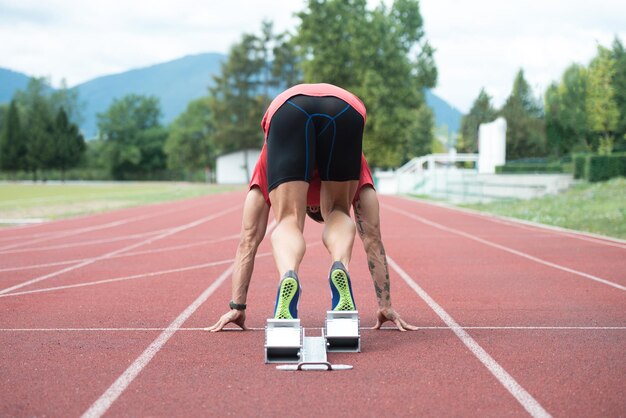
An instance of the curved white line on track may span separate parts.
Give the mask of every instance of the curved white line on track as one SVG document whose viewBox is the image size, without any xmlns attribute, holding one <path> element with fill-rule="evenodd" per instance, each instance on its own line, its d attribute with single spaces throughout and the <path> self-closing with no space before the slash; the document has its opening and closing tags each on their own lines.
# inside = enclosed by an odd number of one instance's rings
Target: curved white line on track
<svg viewBox="0 0 626 418">
<path fill-rule="evenodd" d="M 522 406 L 532 417 L 549 417 L 551 416 L 539 403 L 535 398 L 531 395 L 467 333 L 464 329 L 411 278 L 392 258 L 387 255 L 388 263 L 416 293 L 420 298 L 426 302 L 429 306 L 456 335 L 463 343 L 474 355 L 492 374 Z"/>
<path fill-rule="evenodd" d="M 144 255 L 175 250 L 185 249 L 197 246 L 206 245 L 227 241 L 228 240 L 239 239 L 239 234 L 235 234 L 222 238 L 210 240 L 205 240 L 188 244 L 183 244 L 175 246 L 165 247 L 149 250 L 139 251 L 116 255 L 108 258 L 111 259 L 129 257 L 140 255 Z M 41 268 L 77 263 L 93 259 L 91 258 L 86 258 L 80 259 L 67 260 L 55 262 L 31 265 L 2 268 L 1 267 L 0 272 L 17 271 Z"/>
<path fill-rule="evenodd" d="M 23 287 L 66 273 L 91 264 L 98 261 L 106 259 L 146 244 L 149 244 L 177 233 L 197 226 L 201 224 L 219 217 L 239 209 L 240 205 L 235 206 L 200 219 L 172 229 L 155 237 L 151 237 L 138 243 L 133 244 L 92 259 L 65 268 L 39 277 L 34 278 L 25 282 L 0 290 L 0 295 L 6 294 Z"/>
<path fill-rule="evenodd" d="M 174 334 L 191 315 L 204 303 L 225 280 L 231 273 L 235 267 L 233 263 L 184 311 L 153 341 L 150 345 L 98 399 L 81 417 L 86 418 L 100 417 L 105 413 L 162 347 Z M 266 235 L 274 228 L 276 222 L 272 222 L 267 228 Z"/>
<path fill-rule="evenodd" d="M 183 267 L 174 269 L 164 270 L 153 272 L 115 278 L 87 282 L 83 282 L 70 285 L 65 285 L 19 292 L 0 294 L 0 298 L 14 297 L 32 294 L 44 293 L 68 289 L 84 287 L 117 282 L 131 280 L 153 277 L 162 275 L 206 268 L 233 262 L 233 258 L 224 260 Z M 256 254 L 255 259 L 270 256 L 271 252 Z M 307 246 L 309 248 L 321 244 L 321 241 L 317 241 Z"/>
<path fill-rule="evenodd" d="M 416 201 L 428 205 L 445 208 L 446 209 L 463 213 L 488 221 L 533 231 L 546 232 L 550 232 L 568 237 L 623 249 L 626 249 L 626 241 L 616 238 L 554 226 L 531 221 L 493 214 L 456 206 L 440 202 L 435 202 L 404 196 L 400 196 L 405 199 L 414 202 Z"/>
<path fill-rule="evenodd" d="M 510 253 L 544 265 L 550 267 L 563 271 L 577 275 L 581 277 L 601 283 L 626 292 L 626 287 L 614 282 L 586 273 L 544 260 L 514 249 L 480 238 L 460 230 L 443 225 L 406 211 L 386 204 L 381 204 L 387 209 L 396 212 L 423 223 L 438 229 L 468 238 L 481 243 Z"/>
<path fill-rule="evenodd" d="M 87 282 L 83 282 L 69 285 L 65 285 L 19 292 L 15 292 L 4 294 L 0 294 L 0 298 L 15 297 L 25 295 L 51 292 L 61 290 L 84 287 L 117 282 L 153 277 L 163 275 L 207 268 L 225 264 L 232 263 L 235 259 L 228 259 L 218 261 L 183 267 L 133 275 Z M 265 257 L 271 255 L 271 252 L 258 254 L 257 257 Z"/>
<path fill-rule="evenodd" d="M 164 330 L 104 393 L 89 408 L 82 416 L 84 418 L 101 417 L 111 406 L 137 376 L 189 317 L 199 308 L 230 275 L 235 265 L 231 265 L 187 308 Z"/>
<path fill-rule="evenodd" d="M 27 248 L 13 249 L 4 251 L 0 251 L 0 255 L 31 252 L 44 251 L 58 250 L 62 249 L 92 245 L 104 244 L 114 242 L 144 237 L 153 235 L 157 235 L 173 228 L 165 228 L 160 230 L 130 235 L 119 236 L 103 239 L 79 241 L 70 243 L 53 245 L 48 246 Z"/>
<path fill-rule="evenodd" d="M 73 229 L 58 232 L 38 238 L 23 242 L 16 243 L 0 247 L 0 251 L 2 251 L 21 247 L 28 245 L 53 239 L 62 238 L 80 234 L 85 232 L 89 232 L 97 230 L 110 228 L 126 224 L 132 222 L 149 219 L 155 217 L 162 216 L 173 212 L 182 211 L 177 206 L 161 212 L 149 212 L 149 213 L 120 220 L 109 222 L 104 224 Z"/>
</svg>

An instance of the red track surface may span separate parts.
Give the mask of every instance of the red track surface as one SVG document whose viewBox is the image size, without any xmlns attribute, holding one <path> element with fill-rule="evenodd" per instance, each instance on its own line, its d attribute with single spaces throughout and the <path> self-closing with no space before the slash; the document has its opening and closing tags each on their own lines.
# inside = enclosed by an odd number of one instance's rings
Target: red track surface
<svg viewBox="0 0 626 418">
<path fill-rule="evenodd" d="M 281 372 L 263 363 L 264 321 L 272 312 L 277 281 L 268 241 L 260 248 L 250 292 L 247 324 L 256 331 L 211 333 L 201 331 L 225 313 L 230 295 L 229 271 L 237 242 L 244 193 L 233 193 L 0 231 L 0 416 L 78 416 L 90 410 L 94 416 L 199 416 L 203 415 L 270 416 L 313 416 L 502 415 L 626 416 L 626 243 L 520 225 L 399 198 L 381 197 L 383 237 L 392 268 L 392 302 L 406 320 L 421 327 L 420 331 L 401 333 L 394 330 L 362 330 L 362 354 L 330 354 L 330 361 L 355 365 L 353 370 L 341 372 Z M 300 305 L 301 319 L 305 327 L 321 327 L 330 298 L 325 275 L 329 261 L 319 241 L 320 227 L 309 223 L 305 232 L 309 248 L 300 272 L 304 290 Z M 350 272 L 363 327 L 374 325 L 375 299 L 361 244 L 356 244 Z"/>
</svg>

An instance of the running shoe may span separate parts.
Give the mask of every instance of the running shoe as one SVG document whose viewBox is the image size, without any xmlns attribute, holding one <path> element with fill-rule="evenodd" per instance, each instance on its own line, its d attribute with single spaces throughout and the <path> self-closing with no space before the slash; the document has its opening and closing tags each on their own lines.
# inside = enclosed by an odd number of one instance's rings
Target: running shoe
<svg viewBox="0 0 626 418">
<path fill-rule="evenodd" d="M 329 279 L 332 296 L 332 311 L 339 311 L 356 310 L 356 306 L 354 300 L 352 292 L 350 279 L 345 267 L 341 262 L 338 261 L 333 263 L 329 275 Z"/>
<path fill-rule="evenodd" d="M 274 314 L 274 319 L 298 319 L 298 306 L 301 289 L 297 275 L 294 271 L 289 271 L 283 275 L 278 289 Z"/>
</svg>

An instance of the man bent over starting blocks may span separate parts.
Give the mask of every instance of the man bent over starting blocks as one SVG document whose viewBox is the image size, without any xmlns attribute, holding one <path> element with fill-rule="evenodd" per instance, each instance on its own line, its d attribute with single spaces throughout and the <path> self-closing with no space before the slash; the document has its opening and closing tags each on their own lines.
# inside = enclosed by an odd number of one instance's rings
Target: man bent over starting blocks
<svg viewBox="0 0 626 418">
<path fill-rule="evenodd" d="M 347 268 L 350 259 L 354 232 L 350 239 L 350 224 L 355 227 L 344 202 L 352 202 L 356 220 L 356 228 L 364 244 L 379 306 L 375 328 L 379 329 L 384 322 L 391 321 L 402 331 L 418 329 L 402 319 L 391 305 L 388 267 L 380 233 L 379 206 L 370 171 L 361 151 L 360 139 L 365 119 L 365 109 L 358 98 L 345 90 L 326 84 L 296 86 L 279 95 L 272 103 L 261 123 L 267 138 L 252 178 L 244 206 L 241 237 L 236 254 L 232 282 L 231 309 L 207 330 L 214 332 L 222 330 L 226 324 L 233 323 L 245 330 L 245 312 L 247 295 L 257 249 L 265 235 L 270 208 L 277 199 L 276 189 L 285 184 L 296 183 L 278 193 L 279 209 L 274 208 L 279 227 L 282 219 L 283 228 L 272 236 L 277 267 L 283 276 L 279 286 L 274 315 L 278 319 L 297 319 L 297 304 L 300 292 L 300 286 L 296 271 L 304 253 L 302 231 L 304 219 L 300 214 L 300 205 L 306 206 L 306 214 L 320 223 L 329 218 L 333 226 L 326 224 L 323 240 L 334 261 L 330 269 L 329 280 L 333 296 L 332 310 L 355 310 Z M 276 252 L 284 248 L 289 255 L 282 257 Z M 360 163 L 354 164 L 355 147 Z M 294 141 L 299 145 L 289 150 Z"/>
</svg>

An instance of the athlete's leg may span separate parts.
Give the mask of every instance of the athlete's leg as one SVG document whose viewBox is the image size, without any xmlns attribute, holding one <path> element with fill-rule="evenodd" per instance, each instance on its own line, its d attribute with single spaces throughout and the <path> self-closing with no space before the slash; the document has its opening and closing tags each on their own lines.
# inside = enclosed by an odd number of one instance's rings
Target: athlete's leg
<svg viewBox="0 0 626 418">
<path fill-rule="evenodd" d="M 325 220 L 325 224 L 322 237 L 324 244 L 328 250 L 331 257 L 331 262 L 340 261 L 347 268 L 350 262 L 356 229 L 350 214 L 351 203 L 358 186 L 358 180 L 341 182 L 329 181 L 322 182 L 320 198 L 322 216 Z"/>
<path fill-rule="evenodd" d="M 316 159 L 322 182 L 320 197 L 321 209 L 325 222 L 323 241 L 330 254 L 332 262 L 329 274 L 329 279 L 332 295 L 332 310 L 356 310 L 352 294 L 348 267 L 351 257 L 356 228 L 350 214 L 350 207 L 359 182 L 362 144 L 362 137 L 364 120 L 362 116 L 342 100 L 323 98 L 326 114 L 331 115 L 327 130 L 331 138 L 324 138 L 316 143 L 318 151 Z"/>
<path fill-rule="evenodd" d="M 291 181 L 280 185 L 270 192 L 270 198 L 275 219 L 276 225 L 271 238 L 275 262 L 281 276 L 291 270 L 297 272 L 305 252 L 306 244 L 302 233 L 306 214 L 306 198 L 308 187 L 308 183 L 304 181 Z"/>
</svg>

